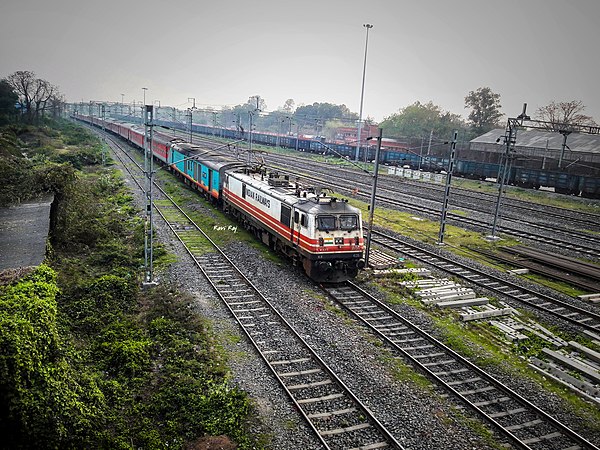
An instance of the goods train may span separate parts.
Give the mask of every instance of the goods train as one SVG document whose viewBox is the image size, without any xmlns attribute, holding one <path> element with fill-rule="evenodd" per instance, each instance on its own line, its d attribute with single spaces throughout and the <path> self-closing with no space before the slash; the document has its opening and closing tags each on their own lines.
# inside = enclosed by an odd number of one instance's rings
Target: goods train
<svg viewBox="0 0 600 450">
<path fill-rule="evenodd" d="M 600 198 L 600 177 L 592 174 L 578 174 L 555 170 L 545 170 L 525 167 L 511 166 L 505 182 L 510 185 L 538 189 L 543 186 L 553 188 L 557 193 L 571 195 L 580 195 L 587 198 Z M 331 152 L 349 158 L 355 158 L 356 145 L 325 142 L 322 138 L 300 137 L 253 131 L 252 136 L 253 142 L 270 146 L 279 146 L 304 152 L 327 153 Z M 422 158 L 417 154 L 397 149 L 390 149 L 382 148 L 379 162 L 389 165 L 408 166 L 412 169 L 420 169 L 426 171 L 439 172 L 448 168 L 448 157 L 441 155 L 428 155 Z M 459 157 L 455 162 L 453 175 L 474 179 L 484 180 L 498 177 L 501 167 L 501 163 L 483 162 Z M 214 127 L 208 125 L 192 124 L 192 132 L 231 139 L 248 139 L 248 132 L 235 129 Z M 359 160 L 374 160 L 375 154 L 374 146 L 360 148 Z M 176 122 L 159 120 L 154 122 L 172 128 L 184 128 L 183 124 Z"/>
<path fill-rule="evenodd" d="M 308 276 L 315 281 L 337 283 L 356 277 L 360 269 L 364 268 L 364 242 L 360 210 L 350 205 L 345 201 L 291 181 L 288 176 L 271 173 L 260 167 L 251 167 L 237 160 L 211 150 L 207 150 L 155 132 L 150 147 L 154 158 L 166 165 L 186 183 L 234 217 L 261 240 L 275 250 L 287 256 L 296 264 L 301 265 Z M 81 115 L 74 115 L 76 119 L 104 128 L 140 148 L 144 148 L 144 128 L 130 124 Z"/>
</svg>

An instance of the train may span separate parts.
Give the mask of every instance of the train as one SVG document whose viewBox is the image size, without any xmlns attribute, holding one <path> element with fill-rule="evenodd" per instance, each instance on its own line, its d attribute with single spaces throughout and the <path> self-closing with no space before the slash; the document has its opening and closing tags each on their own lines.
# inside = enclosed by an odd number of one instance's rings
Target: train
<svg viewBox="0 0 600 450">
<path fill-rule="evenodd" d="M 540 169 L 529 167 L 520 167 L 511 163 L 505 178 L 505 184 L 527 188 L 538 189 L 542 187 L 554 188 L 556 193 L 600 199 L 600 178 L 597 174 L 600 168 L 595 169 L 595 173 L 584 174 L 571 172 L 567 170 Z M 351 144 L 336 142 L 327 142 L 323 137 L 307 136 L 293 136 L 268 132 L 252 131 L 252 139 L 254 143 L 269 146 L 278 146 L 304 152 L 330 154 L 353 159 L 356 155 L 356 144 Z M 449 162 L 447 154 L 431 154 L 424 156 L 398 148 L 387 148 L 383 146 L 380 153 L 380 163 L 438 173 L 447 169 Z M 480 161 L 476 160 L 476 152 L 466 152 L 468 157 L 460 157 L 460 151 L 459 156 L 455 161 L 453 175 L 478 180 L 498 179 L 503 169 L 501 162 Z M 192 132 L 229 139 L 249 139 L 249 131 L 232 128 L 217 127 L 193 123 Z M 375 157 L 375 145 L 360 147 L 359 160 L 373 161 Z M 163 120 L 155 120 L 156 124 L 172 128 L 185 128 L 182 123 Z"/>
<path fill-rule="evenodd" d="M 260 165 L 253 166 L 213 150 L 207 150 L 193 144 L 155 132 L 149 145 L 152 156 L 183 181 L 255 234 L 257 238 L 274 250 L 288 257 L 294 265 L 301 266 L 308 277 L 317 282 L 328 283 L 339 283 L 355 278 L 365 266 L 364 254 L 365 242 L 363 234 L 361 211 L 349 204 L 347 200 L 335 197 L 315 187 L 303 186 L 298 180 L 293 181 L 286 175 L 268 171 Z M 72 118 L 107 130 L 143 150 L 146 140 L 144 127 L 122 122 L 75 114 Z"/>
</svg>

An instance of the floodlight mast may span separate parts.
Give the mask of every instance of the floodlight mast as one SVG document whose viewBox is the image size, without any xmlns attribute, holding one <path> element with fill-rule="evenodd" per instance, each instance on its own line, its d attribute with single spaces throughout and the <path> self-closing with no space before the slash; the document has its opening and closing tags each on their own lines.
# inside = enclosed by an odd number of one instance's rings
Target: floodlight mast
<svg viewBox="0 0 600 450">
<path fill-rule="evenodd" d="M 357 132 L 357 144 L 355 157 L 355 161 L 359 161 L 359 155 L 361 144 L 362 118 L 363 110 L 364 90 L 365 82 L 367 59 L 368 40 L 369 30 L 374 27 L 372 24 L 363 24 L 363 27 L 366 28 L 366 35 L 364 57 L 363 69 L 361 91 L 361 95 L 359 113 L 358 127 Z"/>
</svg>

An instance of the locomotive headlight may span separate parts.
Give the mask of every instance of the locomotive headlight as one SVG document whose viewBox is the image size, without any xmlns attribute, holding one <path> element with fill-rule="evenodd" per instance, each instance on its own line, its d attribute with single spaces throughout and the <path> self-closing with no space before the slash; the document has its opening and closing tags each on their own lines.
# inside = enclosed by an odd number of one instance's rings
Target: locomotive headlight
<svg viewBox="0 0 600 450">
<path fill-rule="evenodd" d="M 344 241 L 344 238 L 342 237 L 338 237 L 334 238 L 334 241 L 335 245 L 343 245 Z"/>
<path fill-rule="evenodd" d="M 358 246 L 360 241 L 359 242 L 359 238 L 357 235 L 354 239 L 354 242 L 356 246 Z"/>
</svg>

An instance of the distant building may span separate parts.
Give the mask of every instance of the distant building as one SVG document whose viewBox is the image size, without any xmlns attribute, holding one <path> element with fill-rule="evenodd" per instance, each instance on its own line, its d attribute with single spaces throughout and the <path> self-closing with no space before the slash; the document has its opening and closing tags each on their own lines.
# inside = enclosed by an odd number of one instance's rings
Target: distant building
<svg viewBox="0 0 600 450">
<path fill-rule="evenodd" d="M 572 133 L 567 136 L 566 145 L 563 150 L 563 135 L 557 132 L 543 131 L 532 131 L 517 129 L 516 142 L 513 158 L 513 166 L 518 167 L 547 170 L 559 170 L 559 160 L 563 171 L 585 175 L 600 175 L 600 135 L 593 135 L 578 133 Z M 501 156 L 507 151 L 504 142 L 505 129 L 494 129 L 470 141 L 468 148 L 460 151 L 460 158 L 492 163 L 499 163 Z"/>
<path fill-rule="evenodd" d="M 358 140 L 357 127 L 341 127 L 336 129 L 336 133 L 334 139 L 335 143 L 342 144 L 356 145 Z M 379 129 L 378 125 L 369 125 L 365 124 L 361 131 L 361 141 L 364 146 L 376 146 L 376 140 L 372 139 L 367 141 L 369 137 L 373 138 L 379 136 Z M 382 137 L 382 149 L 393 150 L 404 150 L 409 148 L 409 145 L 405 142 L 394 139 Z"/>
</svg>

